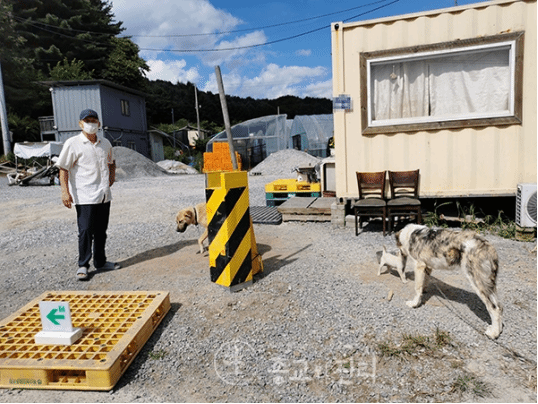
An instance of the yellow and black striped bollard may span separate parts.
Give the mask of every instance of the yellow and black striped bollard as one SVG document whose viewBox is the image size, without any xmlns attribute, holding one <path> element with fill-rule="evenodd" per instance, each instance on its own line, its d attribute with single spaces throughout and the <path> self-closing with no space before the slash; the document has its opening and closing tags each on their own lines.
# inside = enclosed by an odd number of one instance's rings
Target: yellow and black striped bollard
<svg viewBox="0 0 538 404">
<path fill-rule="evenodd" d="M 258 254 L 249 208 L 249 197 L 247 173 L 242 171 L 224 172 L 207 173 L 206 198 L 207 206 L 210 273 L 211 281 L 220 285 L 230 288 L 230 291 L 235 291 L 249 285 L 252 281 L 254 275 L 264 270 L 261 258 Z"/>
</svg>

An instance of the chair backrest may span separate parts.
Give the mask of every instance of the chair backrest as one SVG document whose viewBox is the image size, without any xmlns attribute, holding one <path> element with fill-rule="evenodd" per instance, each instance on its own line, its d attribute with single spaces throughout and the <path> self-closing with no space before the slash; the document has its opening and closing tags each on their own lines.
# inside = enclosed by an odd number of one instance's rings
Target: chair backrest
<svg viewBox="0 0 538 404">
<path fill-rule="evenodd" d="M 359 198 L 362 199 L 373 197 L 378 198 L 385 199 L 385 193 L 386 171 L 380 172 L 356 172 L 357 179 L 359 192 Z"/>
<path fill-rule="evenodd" d="M 418 198 L 419 174 L 419 169 L 411 171 L 389 171 L 389 182 L 391 193 L 391 198 L 404 197 L 409 197 Z"/>
</svg>

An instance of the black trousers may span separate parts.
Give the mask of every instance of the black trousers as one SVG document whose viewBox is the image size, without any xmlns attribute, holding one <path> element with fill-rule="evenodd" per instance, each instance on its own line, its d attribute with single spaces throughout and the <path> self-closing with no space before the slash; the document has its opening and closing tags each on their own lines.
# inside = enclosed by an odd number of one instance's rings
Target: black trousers
<svg viewBox="0 0 538 404">
<path fill-rule="evenodd" d="M 78 230 L 79 258 L 78 263 L 79 267 L 84 267 L 89 268 L 89 263 L 92 257 L 92 244 L 93 246 L 93 261 L 96 268 L 102 267 L 106 262 L 105 245 L 107 236 L 106 233 L 108 226 L 110 211 L 110 202 L 105 203 L 84 205 L 76 205 Z"/>
</svg>

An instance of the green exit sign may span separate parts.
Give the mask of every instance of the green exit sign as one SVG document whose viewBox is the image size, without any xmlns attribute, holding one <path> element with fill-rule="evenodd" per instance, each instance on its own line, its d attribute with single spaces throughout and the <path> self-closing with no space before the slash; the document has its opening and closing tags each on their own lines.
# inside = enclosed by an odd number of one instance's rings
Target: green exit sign
<svg viewBox="0 0 538 404">
<path fill-rule="evenodd" d="M 43 331 L 53 331 L 72 332 L 73 329 L 70 310 L 68 302 L 40 301 L 39 304 Z"/>
</svg>

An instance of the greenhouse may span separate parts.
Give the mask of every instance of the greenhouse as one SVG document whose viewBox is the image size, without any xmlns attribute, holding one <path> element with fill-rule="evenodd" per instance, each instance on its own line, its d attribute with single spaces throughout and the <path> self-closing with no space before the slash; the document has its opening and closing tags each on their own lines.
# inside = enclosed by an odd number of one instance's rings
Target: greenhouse
<svg viewBox="0 0 538 404">
<path fill-rule="evenodd" d="M 244 168 L 248 169 L 252 168 L 271 154 L 280 150 L 289 149 L 301 150 L 318 157 L 326 157 L 328 140 L 333 136 L 333 118 L 332 114 L 325 115 L 297 116 L 292 120 L 288 120 L 286 114 L 279 114 L 257 118 L 235 125 L 231 129 L 235 151 L 240 153 Z M 212 152 L 214 142 L 227 142 L 226 130 L 215 135 L 208 143 L 205 151 Z"/>
<path fill-rule="evenodd" d="M 291 147 L 295 149 L 304 151 L 316 157 L 327 157 L 328 153 L 327 149 L 329 138 L 333 137 L 333 114 L 325 115 L 296 116 L 293 120 L 290 131 Z"/>
<path fill-rule="evenodd" d="M 245 168 L 251 168 L 266 158 L 270 154 L 279 150 L 288 148 L 288 143 L 289 135 L 286 129 L 286 114 L 274 115 L 257 118 L 235 125 L 231 129 L 234 147 L 236 152 L 240 154 Z M 213 142 L 223 142 L 227 141 L 227 136 L 226 131 L 222 131 L 213 137 L 207 144 L 206 151 L 213 152 Z"/>
</svg>

